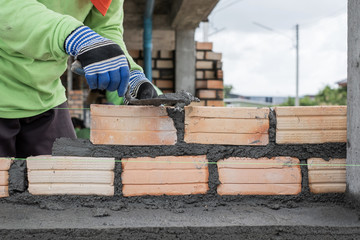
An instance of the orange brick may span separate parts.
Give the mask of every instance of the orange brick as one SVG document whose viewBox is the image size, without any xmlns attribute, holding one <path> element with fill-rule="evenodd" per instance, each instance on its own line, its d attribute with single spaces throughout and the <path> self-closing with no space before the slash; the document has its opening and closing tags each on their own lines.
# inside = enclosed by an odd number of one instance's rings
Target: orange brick
<svg viewBox="0 0 360 240">
<path fill-rule="evenodd" d="M 223 90 L 217 90 L 216 93 L 216 98 L 219 99 L 223 99 L 224 97 L 224 95 Z"/>
<path fill-rule="evenodd" d="M 196 58 L 200 60 L 204 59 L 205 53 L 204 51 L 197 51 L 196 54 Z"/>
<path fill-rule="evenodd" d="M 206 106 L 206 102 L 204 99 L 203 101 L 197 102 L 191 102 L 189 106 L 193 106 L 191 107 L 196 106 Z"/>
<path fill-rule="evenodd" d="M 196 78 L 199 79 L 203 79 L 204 77 L 204 72 L 202 71 L 196 71 Z"/>
<path fill-rule="evenodd" d="M 322 193 L 344 193 L 346 190 L 346 159 L 330 159 L 328 162 L 323 159 L 319 158 L 312 158 L 307 160 L 308 166 L 308 175 L 310 191 L 315 194 Z"/>
<path fill-rule="evenodd" d="M 0 171 L 0 186 L 8 186 L 8 180 L 9 176 L 8 171 Z"/>
<path fill-rule="evenodd" d="M 218 164 L 219 179 L 221 183 L 218 188 L 218 194 L 223 195 L 293 195 L 301 193 L 301 172 L 298 159 L 287 157 L 277 157 L 271 159 L 263 158 L 259 159 L 243 158 L 231 158 L 219 161 Z"/>
<path fill-rule="evenodd" d="M 196 64 L 196 69 L 213 69 L 213 62 L 211 61 L 197 61 Z"/>
<path fill-rule="evenodd" d="M 205 71 L 205 78 L 208 79 L 215 79 L 215 72 L 213 71 Z"/>
<path fill-rule="evenodd" d="M 166 50 L 161 50 L 160 53 L 160 58 L 165 59 L 163 58 L 168 59 L 172 59 L 173 57 L 173 53 L 175 52 Z"/>
<path fill-rule="evenodd" d="M 223 81 L 219 80 L 208 80 L 207 83 L 207 88 L 212 89 L 223 89 Z"/>
<path fill-rule="evenodd" d="M 225 103 L 223 101 L 219 100 L 206 100 L 206 106 L 219 107 L 224 107 L 225 105 Z"/>
<path fill-rule="evenodd" d="M 62 195 L 66 194 L 85 195 L 101 195 L 110 196 L 114 194 L 114 174 L 115 158 L 72 157 L 54 156 L 44 155 L 44 156 L 27 157 L 27 163 L 29 187 L 29 192 L 34 195 Z"/>
<path fill-rule="evenodd" d="M 152 51 L 152 57 L 153 59 L 156 58 L 154 59 L 158 58 L 159 54 L 160 51 Z"/>
<path fill-rule="evenodd" d="M 220 60 L 222 59 L 222 55 L 221 53 L 217 53 L 209 51 L 208 50 L 205 54 L 205 59 L 210 60 Z"/>
<path fill-rule="evenodd" d="M 11 158 L 0 158 L 0 171 L 5 171 L 9 170 L 11 165 L 11 160 L 12 162 Z"/>
<path fill-rule="evenodd" d="M 216 92 L 216 90 L 199 90 L 198 93 L 198 97 L 201 99 L 215 99 L 217 95 Z"/>
<path fill-rule="evenodd" d="M 176 195 L 199 194 L 205 194 L 208 189 L 208 178 L 209 176 L 206 155 L 200 156 L 181 156 L 177 157 L 173 156 L 167 156 L 152 158 L 147 157 L 122 159 L 122 165 L 123 171 L 121 176 L 123 187 L 123 196 L 150 195 Z"/>
<path fill-rule="evenodd" d="M 171 80 L 157 80 L 156 82 L 156 86 L 162 89 L 165 88 L 173 88 L 174 86 L 174 82 Z"/>
<path fill-rule="evenodd" d="M 155 78 L 159 78 L 160 76 L 160 71 L 158 70 L 152 70 L 152 77 Z"/>
<path fill-rule="evenodd" d="M 213 43 L 211 42 L 197 42 L 196 45 L 196 49 L 199 50 L 212 50 L 213 46 Z"/>
<path fill-rule="evenodd" d="M 152 195 L 156 196 L 165 195 L 187 195 L 202 194 L 206 194 L 209 189 L 209 188 L 207 183 L 201 183 L 199 184 L 182 184 L 160 185 L 127 185 L 123 186 L 123 195 L 126 197 L 135 196 Z"/>
<path fill-rule="evenodd" d="M 4 197 L 8 197 L 9 196 L 8 187 L 9 186 L 0 186 L 0 198 Z"/>
<path fill-rule="evenodd" d="M 221 70 L 217 70 L 217 78 L 219 79 L 223 79 L 223 71 Z"/>
<path fill-rule="evenodd" d="M 140 51 L 138 50 L 128 50 L 128 52 L 132 58 L 139 58 L 140 56 Z"/>
<path fill-rule="evenodd" d="M 174 93 L 174 90 L 171 90 L 165 89 L 161 91 L 165 94 L 166 93 Z"/>
<path fill-rule="evenodd" d="M 213 144 L 232 145 L 264 145 L 268 144 L 269 140 L 268 134 L 269 124 L 268 116 L 269 112 L 268 108 L 259 109 L 253 108 L 233 108 L 211 107 L 185 107 L 185 135 L 184 140 L 188 143 Z"/>
<path fill-rule="evenodd" d="M 199 81 L 199 80 L 194 83 L 196 83 L 196 87 L 197 89 L 202 88 L 207 88 L 207 81 L 205 80 Z"/>
<path fill-rule="evenodd" d="M 174 68 L 174 64 L 172 60 L 157 60 L 156 63 L 156 67 L 158 68 L 169 69 Z"/>
<path fill-rule="evenodd" d="M 92 117 L 91 128 L 91 135 L 90 139 L 93 144 L 129 145 L 174 145 L 177 140 L 176 130 L 172 120 L 168 115 L 165 107 L 139 106 L 123 106 L 101 105 L 91 105 L 91 113 Z"/>
</svg>

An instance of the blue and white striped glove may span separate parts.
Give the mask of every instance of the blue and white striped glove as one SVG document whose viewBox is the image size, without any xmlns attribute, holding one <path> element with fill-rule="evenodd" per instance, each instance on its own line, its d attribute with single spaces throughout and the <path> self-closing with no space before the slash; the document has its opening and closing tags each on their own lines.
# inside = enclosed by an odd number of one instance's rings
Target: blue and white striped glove
<svg viewBox="0 0 360 240">
<path fill-rule="evenodd" d="M 81 26 L 73 31 L 66 39 L 64 44 L 65 50 L 69 55 L 74 56 L 76 60 L 80 61 L 81 65 L 84 70 L 86 79 L 91 89 L 97 89 L 113 91 L 117 90 L 120 97 L 125 95 L 129 81 L 129 65 L 124 53 L 118 44 L 101 36 L 86 26 Z"/>
<path fill-rule="evenodd" d="M 129 91 L 131 96 L 134 98 L 139 99 L 143 99 L 156 98 L 158 95 L 156 90 L 152 84 L 146 77 L 144 73 L 138 70 L 132 70 L 134 71 L 130 71 L 130 79 L 129 83 L 130 87 Z M 128 102 L 126 98 L 124 98 L 124 104 L 128 104 Z"/>
</svg>

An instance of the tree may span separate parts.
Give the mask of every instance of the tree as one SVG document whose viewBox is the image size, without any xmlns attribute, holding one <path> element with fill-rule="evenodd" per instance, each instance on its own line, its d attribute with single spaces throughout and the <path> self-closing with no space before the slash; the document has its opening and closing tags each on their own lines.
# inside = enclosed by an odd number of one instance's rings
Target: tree
<svg viewBox="0 0 360 240">
<path fill-rule="evenodd" d="M 224 98 L 230 98 L 231 90 L 232 92 L 233 86 L 232 85 L 224 85 Z"/>
<path fill-rule="evenodd" d="M 323 105 L 346 105 L 347 101 L 347 87 L 331 88 L 331 87 L 327 85 L 324 89 L 320 90 L 318 94 L 316 95 L 314 100 L 307 96 L 303 98 L 300 99 L 300 106 L 304 106 Z M 286 102 L 280 105 L 282 106 L 294 106 L 295 104 L 295 99 L 291 97 L 289 97 Z"/>
</svg>

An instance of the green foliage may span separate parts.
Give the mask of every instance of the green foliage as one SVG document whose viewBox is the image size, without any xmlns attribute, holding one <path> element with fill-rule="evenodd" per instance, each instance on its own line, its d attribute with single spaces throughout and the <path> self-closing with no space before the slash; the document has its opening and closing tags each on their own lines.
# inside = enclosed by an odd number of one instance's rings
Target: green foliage
<svg viewBox="0 0 360 240">
<path fill-rule="evenodd" d="M 233 88 L 233 86 L 231 85 L 224 85 L 224 98 L 228 98 L 231 96 L 229 96 Z"/>
<path fill-rule="evenodd" d="M 312 99 L 308 96 L 305 97 L 300 99 L 300 106 L 304 106 L 325 105 L 346 105 L 347 103 L 347 87 L 332 88 L 328 85 L 318 93 L 315 97 L 315 99 Z M 295 104 L 295 98 L 291 97 L 289 97 L 286 102 L 285 102 L 279 106 L 294 106 Z"/>
</svg>

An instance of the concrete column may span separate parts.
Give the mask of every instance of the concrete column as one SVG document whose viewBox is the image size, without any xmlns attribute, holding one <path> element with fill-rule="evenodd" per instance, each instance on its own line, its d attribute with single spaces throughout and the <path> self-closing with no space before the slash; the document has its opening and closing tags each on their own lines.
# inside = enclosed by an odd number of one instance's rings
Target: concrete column
<svg viewBox="0 0 360 240">
<path fill-rule="evenodd" d="M 194 95 L 195 95 L 195 63 L 196 59 L 195 40 L 195 29 L 190 30 L 176 30 L 176 48 L 175 81 L 175 89 L 176 91 L 180 90 L 184 90 Z"/>
<path fill-rule="evenodd" d="M 349 0 L 348 3 L 348 83 L 347 90 L 348 88 L 347 106 L 348 104 L 347 113 L 347 162 L 346 160 L 347 165 L 359 165 L 357 166 L 347 166 L 347 191 L 348 195 L 356 200 L 360 203 L 360 1 L 356 0 Z"/>
</svg>

